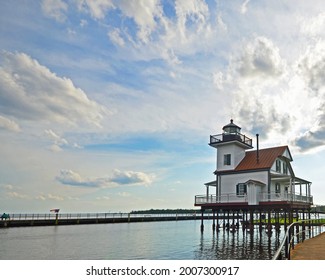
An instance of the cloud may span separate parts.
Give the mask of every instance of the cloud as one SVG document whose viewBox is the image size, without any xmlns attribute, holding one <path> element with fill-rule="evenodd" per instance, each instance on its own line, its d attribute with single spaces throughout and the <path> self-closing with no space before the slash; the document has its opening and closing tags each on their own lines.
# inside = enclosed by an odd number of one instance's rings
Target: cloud
<svg viewBox="0 0 325 280">
<path fill-rule="evenodd" d="M 153 177 L 153 176 L 142 172 L 128 171 L 121 171 L 117 169 L 115 169 L 111 178 L 110 177 L 110 181 L 118 184 L 119 185 L 139 184 L 143 184 L 148 185 L 152 183 Z"/>
<path fill-rule="evenodd" d="M 279 49 L 275 46 L 271 40 L 265 37 L 256 37 L 253 42 L 247 44 L 247 45 L 242 56 L 237 63 L 238 63 L 238 70 L 240 74 L 244 77 L 252 77 L 256 76 L 271 77 L 276 77 L 282 74 L 284 65 L 279 53 Z"/>
<path fill-rule="evenodd" d="M 319 40 L 316 44 L 308 47 L 305 53 L 301 58 L 298 65 L 300 72 L 308 87 L 317 95 L 321 95 L 325 94 L 325 74 L 324 76 L 325 70 L 325 40 Z"/>
<path fill-rule="evenodd" d="M 69 144 L 67 140 L 59 136 L 54 132 L 50 129 L 46 130 L 45 129 L 45 133 L 49 138 L 50 139 L 57 145 L 61 146 L 63 145 L 67 145 Z"/>
<path fill-rule="evenodd" d="M 7 192 L 6 195 L 11 198 L 18 199 L 27 199 L 30 197 L 27 195 L 16 192 Z"/>
<path fill-rule="evenodd" d="M 308 151 L 318 147 L 325 146 L 325 100 L 324 102 L 325 94 L 325 41 L 320 40 L 314 45 L 309 47 L 300 59 L 298 63 L 298 72 L 305 84 L 305 87 L 307 91 L 308 97 L 315 105 L 313 111 L 309 111 L 315 118 L 312 127 L 303 132 L 302 134 L 294 139 L 294 143 L 303 151 Z"/>
<path fill-rule="evenodd" d="M 322 12 L 315 16 L 308 18 L 304 18 L 302 19 L 301 28 L 301 32 L 306 35 L 314 37 L 315 36 L 324 36 L 325 34 L 325 12 Z"/>
<path fill-rule="evenodd" d="M 325 122 L 323 125 L 318 127 L 314 130 L 315 129 L 312 129 L 304 133 L 295 139 L 294 144 L 299 147 L 301 151 L 306 152 L 306 151 L 310 151 L 316 148 L 319 148 L 325 145 Z"/>
<path fill-rule="evenodd" d="M 76 2 L 79 10 L 85 12 L 89 13 L 94 19 L 101 19 L 105 17 L 108 10 L 109 10 L 114 7 L 113 0 L 81 0 Z"/>
<path fill-rule="evenodd" d="M 112 42 L 116 45 L 120 47 L 123 47 L 125 44 L 125 42 L 121 35 L 120 30 L 116 28 L 113 29 L 115 30 L 110 31 L 108 34 L 108 36 Z"/>
<path fill-rule="evenodd" d="M 108 196 L 99 196 L 101 197 L 96 197 L 96 200 L 108 200 L 112 199 Z"/>
<path fill-rule="evenodd" d="M 134 1 L 122 0 L 115 3 L 120 9 L 124 15 L 134 20 L 138 28 L 137 37 L 140 41 L 144 42 L 148 42 L 149 39 L 152 32 L 156 29 L 157 25 L 156 19 L 160 19 L 162 15 L 162 7 L 159 0 L 142 0 Z"/>
<path fill-rule="evenodd" d="M 227 27 L 219 13 L 218 20 L 210 19 L 210 14 L 208 4 L 202 0 L 186 1 L 178 0 L 173 3 L 163 3 L 159 0 L 140 0 L 136 1 L 122 0 L 98 0 L 94 1 L 88 0 L 77 1 L 77 7 L 80 12 L 87 13 L 93 18 L 106 26 L 108 38 L 119 48 L 123 47 L 124 52 L 120 49 L 121 52 L 136 60 L 144 60 L 160 58 L 165 60 L 171 64 L 174 62 L 179 63 L 179 56 L 185 53 L 193 53 L 209 47 L 211 42 L 215 40 L 217 31 L 226 31 Z M 112 10 L 120 15 L 119 20 L 106 22 Z M 168 12 L 164 8 L 165 5 L 169 6 Z"/>
<path fill-rule="evenodd" d="M 88 187 L 101 188 L 99 187 L 107 188 L 111 188 L 123 185 L 148 185 L 152 183 L 154 176 L 142 172 L 128 171 L 122 171 L 115 169 L 112 176 L 105 177 L 89 178 L 85 178 L 76 172 L 69 170 L 61 170 L 59 175 L 55 179 L 65 185 Z"/>
<path fill-rule="evenodd" d="M 5 114 L 22 120 L 26 120 L 42 122 L 48 122 L 48 121 L 75 126 L 79 124 L 86 124 L 98 127 L 106 111 L 102 106 L 89 99 L 84 91 L 79 88 L 76 88 L 71 80 L 67 78 L 62 78 L 53 73 L 47 68 L 43 66 L 26 54 L 22 53 L 12 53 L 4 51 L 0 53 L 3 62 L 0 62 L 0 110 Z"/>
<path fill-rule="evenodd" d="M 14 132 L 20 132 L 21 130 L 18 124 L 14 121 L 0 115 L 0 129 L 8 130 Z"/>
<path fill-rule="evenodd" d="M 129 197 L 132 195 L 128 192 L 119 192 L 118 195 L 122 197 Z"/>
<path fill-rule="evenodd" d="M 44 201 L 48 200 L 61 201 L 67 200 L 65 199 L 67 198 L 60 195 L 55 195 L 50 193 L 46 194 L 42 194 L 44 193 L 37 195 L 35 198 L 35 199 Z M 68 197 L 67 196 L 68 200 L 72 200 L 75 198 Z"/>
<path fill-rule="evenodd" d="M 80 149 L 83 147 L 76 143 L 70 143 L 69 141 L 55 133 L 53 130 L 49 129 L 48 129 L 44 131 L 44 132 L 46 136 L 52 143 L 50 147 L 50 150 L 54 152 L 58 152 L 62 151 L 62 148 L 67 147 L 71 147 L 75 149 Z"/>
<path fill-rule="evenodd" d="M 43 0 L 41 5 L 43 13 L 49 17 L 53 18 L 59 22 L 63 22 L 66 20 L 66 16 L 65 13 L 67 12 L 68 8 L 68 4 L 61 0 Z"/>
<path fill-rule="evenodd" d="M 250 1 L 251 0 L 245 0 L 243 4 L 242 3 L 240 11 L 243 15 L 244 14 L 247 12 L 247 8 L 248 4 Z"/>
<path fill-rule="evenodd" d="M 283 104 L 283 100 L 290 99 L 290 95 L 285 91 L 286 81 L 287 64 L 281 57 L 279 53 L 279 49 L 269 38 L 258 36 L 249 41 L 244 41 L 242 46 L 238 46 L 243 50 L 236 57 L 231 59 L 226 73 L 218 72 L 213 75 L 215 87 L 219 90 L 230 93 L 232 97 L 232 111 L 228 112 L 236 119 L 240 120 L 245 129 L 253 133 L 259 133 L 266 138 L 275 132 L 280 133 L 284 133 L 289 129 L 292 118 L 287 109 Z"/>
</svg>

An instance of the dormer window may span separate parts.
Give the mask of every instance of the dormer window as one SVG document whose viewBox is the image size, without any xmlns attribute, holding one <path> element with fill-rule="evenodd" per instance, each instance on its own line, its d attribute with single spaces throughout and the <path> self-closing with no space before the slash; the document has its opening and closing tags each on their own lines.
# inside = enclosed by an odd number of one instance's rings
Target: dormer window
<svg viewBox="0 0 325 280">
<path fill-rule="evenodd" d="M 276 161 L 276 172 L 282 173 L 281 172 L 281 162 L 278 158 Z"/>
<path fill-rule="evenodd" d="M 283 162 L 283 172 L 284 174 L 288 174 L 288 167 L 286 163 L 287 162 Z"/>
<path fill-rule="evenodd" d="M 225 154 L 224 157 L 224 165 L 231 165 L 231 154 Z"/>
</svg>

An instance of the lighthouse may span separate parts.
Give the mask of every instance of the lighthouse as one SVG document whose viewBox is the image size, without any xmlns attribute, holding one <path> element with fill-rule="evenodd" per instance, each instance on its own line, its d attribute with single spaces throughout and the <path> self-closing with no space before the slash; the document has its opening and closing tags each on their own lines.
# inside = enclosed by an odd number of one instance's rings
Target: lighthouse
<svg viewBox="0 0 325 280">
<path fill-rule="evenodd" d="M 254 212 L 261 214 L 267 212 L 271 215 L 272 212 L 280 216 L 280 212 L 292 215 L 293 211 L 303 213 L 310 211 L 313 200 L 311 193 L 311 182 L 296 176 L 291 163 L 293 160 L 288 146 L 281 146 L 259 149 L 258 138 L 257 139 L 257 149 L 253 150 L 252 139 L 241 133 L 241 129 L 231 118 L 230 122 L 222 127 L 222 133 L 214 135 L 210 135 L 210 140 L 209 145 L 216 149 L 216 168 L 214 172 L 215 180 L 205 183 L 206 190 L 206 194 L 195 196 L 195 206 L 200 206 L 202 211 L 210 209 L 215 213 L 229 211 L 233 213 L 240 213 L 250 212 L 252 221 Z"/>
</svg>

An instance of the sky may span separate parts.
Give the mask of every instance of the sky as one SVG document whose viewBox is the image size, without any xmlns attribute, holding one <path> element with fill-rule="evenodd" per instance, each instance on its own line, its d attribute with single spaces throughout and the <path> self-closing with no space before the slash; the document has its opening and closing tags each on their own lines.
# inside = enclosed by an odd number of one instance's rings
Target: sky
<svg viewBox="0 0 325 280">
<path fill-rule="evenodd" d="M 215 180 L 216 150 L 208 145 L 210 135 L 219 134 L 231 118 L 242 128 L 241 132 L 255 141 L 255 134 L 259 132 L 259 148 L 288 145 L 293 158 L 292 164 L 296 176 L 313 182 L 311 190 L 315 204 L 325 204 L 323 175 L 325 164 L 325 5 L 324 0 L 305 1 L 301 0 L 279 1 L 227 0 L 48 0 L 40 1 L 15 0 L 1 2 L 0 21 L 0 212 L 19 213 L 46 213 L 54 207 L 65 213 L 86 212 L 125 212 L 142 209 L 194 209 L 194 196 L 205 193 L 204 183 Z"/>
</svg>

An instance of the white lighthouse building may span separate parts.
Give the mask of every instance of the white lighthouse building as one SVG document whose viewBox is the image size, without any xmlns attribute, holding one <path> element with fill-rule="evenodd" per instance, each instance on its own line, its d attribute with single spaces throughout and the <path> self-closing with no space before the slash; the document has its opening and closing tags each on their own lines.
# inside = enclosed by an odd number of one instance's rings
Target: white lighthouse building
<svg viewBox="0 0 325 280">
<path fill-rule="evenodd" d="M 209 145 L 217 150 L 216 162 L 215 179 L 205 184 L 206 189 L 205 194 L 195 196 L 195 206 L 201 206 L 202 209 L 211 209 L 215 210 L 220 209 L 242 210 L 247 209 L 263 209 L 266 207 L 272 207 L 272 209 L 309 209 L 313 202 L 310 187 L 312 183 L 296 176 L 291 165 L 293 160 L 288 146 L 280 146 L 263 149 L 259 149 L 258 144 L 258 134 L 257 137 L 257 149 L 253 150 L 252 139 L 242 134 L 241 135 L 241 128 L 230 119 L 230 123 L 224 126 L 222 134 L 211 135 Z"/>
</svg>

